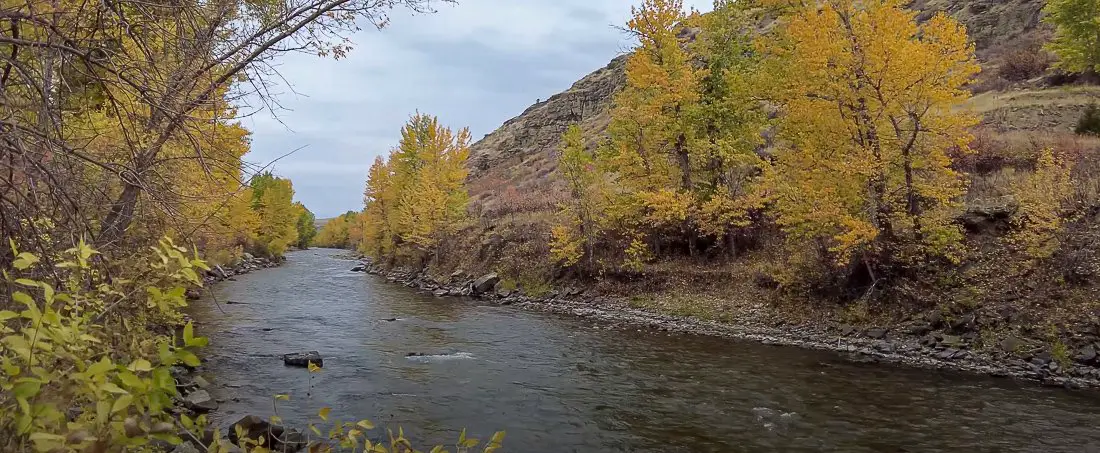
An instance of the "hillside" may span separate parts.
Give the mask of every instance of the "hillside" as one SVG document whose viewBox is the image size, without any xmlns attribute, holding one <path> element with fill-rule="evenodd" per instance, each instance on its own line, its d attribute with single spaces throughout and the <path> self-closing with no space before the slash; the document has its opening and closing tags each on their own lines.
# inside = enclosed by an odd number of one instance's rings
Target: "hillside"
<svg viewBox="0 0 1100 453">
<path fill-rule="evenodd" d="M 1063 88 L 1050 86 L 1048 65 L 1051 59 L 1041 49 L 1041 44 L 1051 32 L 1040 22 L 1043 0 L 994 1 L 990 0 L 917 0 L 911 7 L 921 11 L 919 18 L 927 19 L 937 12 L 946 12 L 966 25 L 984 70 L 973 87 L 979 94 L 972 102 L 974 109 L 985 117 L 982 125 L 999 130 L 1069 130 L 1090 101 L 1095 101 L 1100 91 L 1094 88 Z M 493 218 L 518 211 L 530 211 L 552 207 L 561 196 L 559 183 L 555 174 L 559 138 L 568 125 L 578 123 L 589 137 L 596 136 L 607 127 L 613 94 L 625 83 L 625 54 L 576 82 L 567 90 L 532 106 L 471 146 L 469 189 L 476 213 Z M 1010 70 L 1002 70 L 1008 61 L 1022 54 L 1036 58 L 1030 65 L 1042 65 L 1041 69 L 1024 68 L 1042 73 L 1018 75 Z"/>
</svg>

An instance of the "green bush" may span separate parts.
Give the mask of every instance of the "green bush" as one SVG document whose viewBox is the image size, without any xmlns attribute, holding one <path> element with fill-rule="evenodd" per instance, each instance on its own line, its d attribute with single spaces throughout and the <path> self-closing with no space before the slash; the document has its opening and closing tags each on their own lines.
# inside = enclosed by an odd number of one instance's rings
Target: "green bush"
<svg viewBox="0 0 1100 453">
<path fill-rule="evenodd" d="M 1100 108 L 1096 104 L 1092 104 L 1084 112 L 1078 122 L 1075 132 L 1080 135 L 1087 135 L 1100 136 Z"/>
</svg>

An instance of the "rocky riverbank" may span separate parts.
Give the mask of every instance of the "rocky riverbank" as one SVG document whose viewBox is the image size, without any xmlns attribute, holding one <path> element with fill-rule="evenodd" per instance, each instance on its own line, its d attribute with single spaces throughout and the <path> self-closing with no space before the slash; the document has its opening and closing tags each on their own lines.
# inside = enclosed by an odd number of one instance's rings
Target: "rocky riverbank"
<svg viewBox="0 0 1100 453">
<path fill-rule="evenodd" d="M 890 363 L 930 369 L 953 370 L 1034 382 L 1047 386 L 1071 389 L 1100 388 L 1100 359 L 1097 354 L 1100 339 L 1087 333 L 1078 335 L 1075 348 L 1037 338 L 1009 336 L 990 338 L 993 326 L 1011 323 L 1011 319 L 998 319 L 988 314 L 971 313 L 947 319 L 938 310 L 922 314 L 897 325 L 859 326 L 823 321 L 819 323 L 793 324 L 776 323 L 760 309 L 738 313 L 734 322 L 717 322 L 670 315 L 634 308 L 626 301 L 600 296 L 588 297 L 582 288 L 564 288 L 540 297 L 530 297 L 518 291 L 506 289 L 496 274 L 472 276 L 457 272 L 442 280 L 423 272 L 387 269 L 363 260 L 351 270 L 381 276 L 391 282 L 427 291 L 438 297 L 474 297 L 525 309 L 559 313 L 588 318 L 612 328 L 645 328 L 657 333 L 696 334 L 837 352 L 856 362 L 867 363 Z"/>
</svg>

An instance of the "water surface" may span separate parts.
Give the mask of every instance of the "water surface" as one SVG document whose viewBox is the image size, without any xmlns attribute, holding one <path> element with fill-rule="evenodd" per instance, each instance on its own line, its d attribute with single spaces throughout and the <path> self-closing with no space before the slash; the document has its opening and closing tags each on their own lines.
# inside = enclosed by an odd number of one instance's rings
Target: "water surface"
<svg viewBox="0 0 1100 453">
<path fill-rule="evenodd" d="M 404 427 L 407 434 L 426 443 L 451 443 L 463 426 L 484 439 L 495 430 L 507 430 L 506 450 L 520 452 L 630 451 L 635 452 L 1100 452 L 1100 398 L 1094 393 L 1044 389 L 1000 379 L 848 363 L 833 354 L 703 337 L 605 328 L 583 319 L 495 306 L 472 300 L 442 299 L 351 270 L 353 262 L 337 258 L 341 251 L 317 249 L 290 253 L 284 266 L 256 272 L 215 286 L 220 309 L 209 299 L 193 303 L 192 315 L 200 322 L 200 333 L 211 338 L 206 367 L 216 384 L 210 393 L 223 402 L 216 419 L 228 423 L 246 414 L 270 416 L 274 394 L 291 394 L 291 402 L 279 402 L 278 412 L 290 425 L 301 424 L 320 407 L 332 407 L 332 416 Z M 282 365 L 281 353 L 319 350 L 325 359 L 323 372 L 315 374 Z"/>
</svg>

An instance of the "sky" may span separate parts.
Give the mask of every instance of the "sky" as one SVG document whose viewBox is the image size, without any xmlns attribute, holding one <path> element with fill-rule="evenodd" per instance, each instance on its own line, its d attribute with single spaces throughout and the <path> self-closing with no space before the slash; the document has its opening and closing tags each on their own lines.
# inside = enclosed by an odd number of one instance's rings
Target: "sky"
<svg viewBox="0 0 1100 453">
<path fill-rule="evenodd" d="M 256 111 L 241 121 L 253 133 L 248 162 L 265 165 L 294 150 L 302 148 L 270 165 L 275 174 L 292 179 L 297 198 L 321 219 L 362 208 L 362 195 L 368 170 L 377 155 L 386 155 L 399 139 L 401 126 L 417 111 L 438 116 L 442 124 L 456 130 L 468 126 L 475 142 L 540 99 L 549 98 L 631 48 L 633 42 L 619 28 L 627 22 L 633 0 L 460 0 L 457 5 L 439 4 L 435 14 L 417 15 L 399 10 L 392 13 L 390 26 L 380 30 L 367 26 L 350 38 L 355 49 L 345 58 L 337 60 L 300 54 L 283 55 L 277 67 L 286 83 L 273 88 L 280 106 L 276 111 Z M 684 6 L 709 11 L 712 0 L 684 0 Z"/>
</svg>

